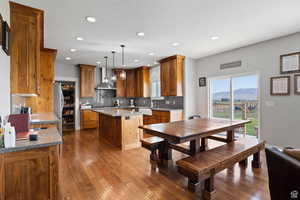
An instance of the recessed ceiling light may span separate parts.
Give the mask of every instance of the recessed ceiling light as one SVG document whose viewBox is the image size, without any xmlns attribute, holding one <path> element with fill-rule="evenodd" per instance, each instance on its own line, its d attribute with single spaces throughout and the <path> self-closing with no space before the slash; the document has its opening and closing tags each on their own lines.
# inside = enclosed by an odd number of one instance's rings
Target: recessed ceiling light
<svg viewBox="0 0 300 200">
<path fill-rule="evenodd" d="M 219 38 L 219 36 L 213 36 L 212 35 L 211 40 L 218 40 Z"/>
<path fill-rule="evenodd" d="M 97 61 L 96 64 L 99 64 L 97 65 L 101 64 L 101 61 Z"/>
<path fill-rule="evenodd" d="M 73 58 L 69 57 L 66 57 L 65 60 L 71 60 Z"/>
<path fill-rule="evenodd" d="M 143 32 L 137 32 L 136 35 L 140 37 L 144 37 L 145 35 L 145 33 Z"/>
<path fill-rule="evenodd" d="M 139 62 L 139 60 L 138 59 L 134 59 L 134 62 Z"/>
<path fill-rule="evenodd" d="M 86 22 L 87 21 L 91 23 L 95 23 L 96 22 L 96 18 L 91 16 L 87 16 L 86 18 Z"/>
<path fill-rule="evenodd" d="M 146 65 L 150 67 L 152 65 L 148 64 Z"/>
<path fill-rule="evenodd" d="M 71 47 L 70 52 L 76 52 L 78 50 L 73 48 L 72 48 Z"/>
<path fill-rule="evenodd" d="M 178 46 L 180 44 L 178 42 L 174 42 L 173 44 L 172 42 L 172 46 Z"/>
<path fill-rule="evenodd" d="M 149 55 L 152 56 L 156 53 L 150 52 Z"/>
<path fill-rule="evenodd" d="M 76 40 L 81 41 L 85 40 L 83 38 L 78 36 L 77 38 L 76 36 Z"/>
</svg>

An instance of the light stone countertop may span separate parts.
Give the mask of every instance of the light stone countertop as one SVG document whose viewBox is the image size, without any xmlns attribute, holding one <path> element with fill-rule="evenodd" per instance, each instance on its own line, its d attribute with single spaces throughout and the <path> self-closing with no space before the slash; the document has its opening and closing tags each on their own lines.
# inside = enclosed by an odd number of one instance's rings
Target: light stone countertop
<svg viewBox="0 0 300 200">
<path fill-rule="evenodd" d="M 92 109 L 92 111 L 115 117 L 125 117 L 130 116 L 143 115 L 146 113 L 142 112 L 138 112 L 133 110 L 134 111 L 127 110 L 120 108 L 121 109 L 115 108 L 103 108 L 99 109 Z"/>
<path fill-rule="evenodd" d="M 59 120 L 55 114 L 53 113 L 44 113 L 40 114 L 31 114 L 30 117 L 30 124 L 41 124 L 58 123 L 59 121 Z"/>
<path fill-rule="evenodd" d="M 22 140 L 16 141 L 16 145 L 15 147 L 7 148 L 0 148 L 0 154 L 4 153 L 21 151 L 39 148 L 53 146 L 60 144 L 62 144 L 62 138 L 57 129 L 57 128 L 52 127 L 54 128 L 42 129 L 44 130 L 34 131 L 38 133 L 38 140 L 36 141 Z"/>
</svg>

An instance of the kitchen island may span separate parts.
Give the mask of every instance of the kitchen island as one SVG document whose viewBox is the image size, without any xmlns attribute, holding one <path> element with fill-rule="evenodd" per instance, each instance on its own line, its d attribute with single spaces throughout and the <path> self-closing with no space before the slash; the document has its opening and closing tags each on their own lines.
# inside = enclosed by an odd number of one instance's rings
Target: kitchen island
<svg viewBox="0 0 300 200">
<path fill-rule="evenodd" d="M 0 148 L 0 200 L 29 199 L 48 199 L 53 200 L 58 199 L 58 177 L 59 145 L 62 144 L 62 138 L 57 129 L 58 128 L 49 128 L 47 129 L 37 131 L 38 136 L 38 140 L 36 141 L 23 140 L 17 141 L 15 147 L 9 148 Z"/>
<path fill-rule="evenodd" d="M 141 145 L 140 140 L 142 136 L 142 132 L 138 127 L 143 125 L 143 114 L 145 113 L 135 111 L 135 110 L 111 108 L 105 108 L 101 109 L 92 109 L 99 114 L 99 140 L 105 140 L 111 144 L 123 150 L 127 150 L 140 147 Z"/>
</svg>

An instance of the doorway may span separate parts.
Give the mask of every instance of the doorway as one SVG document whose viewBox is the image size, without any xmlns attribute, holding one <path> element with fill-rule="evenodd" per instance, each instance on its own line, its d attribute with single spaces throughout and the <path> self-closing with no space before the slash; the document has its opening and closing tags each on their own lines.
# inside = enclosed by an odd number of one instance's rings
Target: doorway
<svg viewBox="0 0 300 200">
<path fill-rule="evenodd" d="M 209 100 L 210 104 L 209 109 L 209 114 L 210 118 L 219 118 L 231 120 L 240 120 L 247 119 L 251 120 L 251 123 L 247 124 L 245 128 L 245 132 L 249 135 L 258 136 L 259 120 L 259 75 L 255 74 L 249 74 L 247 75 L 230 76 L 222 77 L 218 77 L 210 79 L 209 84 Z"/>
</svg>

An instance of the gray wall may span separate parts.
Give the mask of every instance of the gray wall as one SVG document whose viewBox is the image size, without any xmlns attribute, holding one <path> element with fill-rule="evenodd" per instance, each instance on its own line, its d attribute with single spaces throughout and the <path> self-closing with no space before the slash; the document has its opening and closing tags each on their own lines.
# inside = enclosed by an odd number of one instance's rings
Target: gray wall
<svg viewBox="0 0 300 200">
<path fill-rule="evenodd" d="M 195 102 L 200 101 L 196 99 L 197 85 L 198 85 L 197 80 L 197 75 L 196 60 L 190 58 L 186 58 L 185 60 L 184 75 L 184 113 L 185 119 L 193 115 L 198 114 L 197 103 Z"/>
<path fill-rule="evenodd" d="M 1 46 L 0 49 L 0 76 L 1 74 L 0 83 L 0 93 L 1 97 L 0 104 L 0 115 L 3 116 L 8 115 L 10 112 L 10 57 L 6 55 Z M 0 3 L 0 12 L 4 20 L 5 20 L 10 24 L 9 4 L 9 0 L 1 0 Z"/>
<path fill-rule="evenodd" d="M 280 146 L 291 146 L 300 147 L 300 132 L 299 128 L 300 120 L 300 96 L 293 95 L 293 85 L 292 87 L 292 95 L 283 97 L 277 96 L 270 96 L 270 77 L 280 75 L 279 62 L 279 55 L 300 51 L 300 33 L 264 42 L 216 55 L 197 60 L 196 64 L 197 72 L 197 77 L 206 76 L 207 78 L 232 74 L 254 73 L 258 73 L 260 77 L 260 83 L 259 81 L 261 103 L 260 107 L 261 111 L 260 116 L 261 126 L 260 132 L 261 138 L 265 139 L 268 143 Z M 197 87 L 197 94 L 195 102 L 197 106 L 197 110 L 204 116 L 208 116 L 208 88 L 201 88 Z M 237 60 L 242 60 L 242 67 L 233 69 L 223 70 L 219 70 L 220 64 Z M 198 82 L 194 82 L 195 86 Z"/>
</svg>

